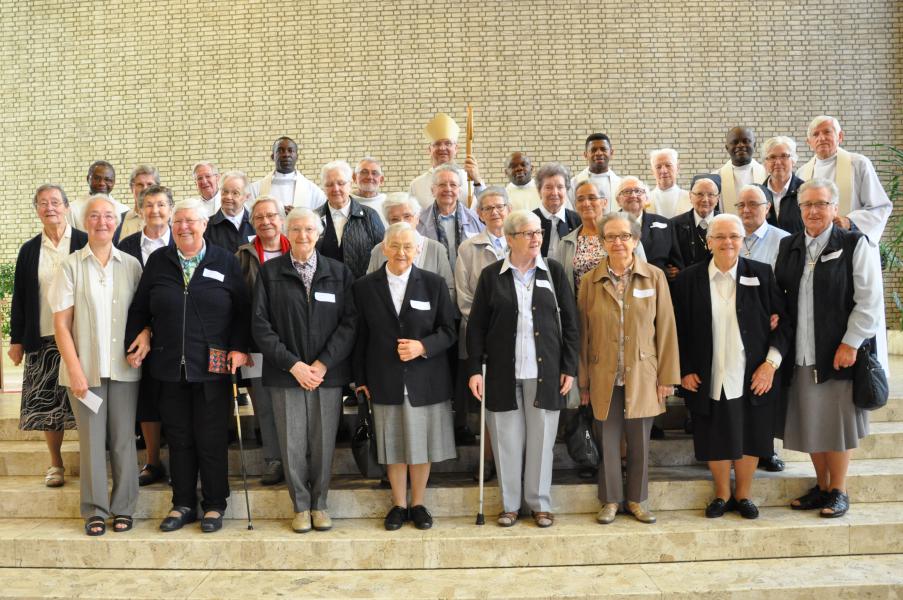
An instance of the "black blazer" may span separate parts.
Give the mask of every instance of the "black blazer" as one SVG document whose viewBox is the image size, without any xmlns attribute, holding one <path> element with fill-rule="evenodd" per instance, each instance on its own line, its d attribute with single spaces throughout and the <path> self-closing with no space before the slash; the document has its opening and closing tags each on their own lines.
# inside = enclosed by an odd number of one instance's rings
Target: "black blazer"
<svg viewBox="0 0 903 600">
<path fill-rule="evenodd" d="M 17 257 L 14 275 L 13 290 L 10 312 L 10 343 L 15 344 L 22 344 L 25 352 L 36 352 L 40 347 L 40 300 L 38 272 L 42 234 L 39 234 L 22 245 Z M 85 232 L 72 228 L 69 249 L 69 254 L 87 245 L 88 236 Z"/>
<path fill-rule="evenodd" d="M 257 234 L 250 222 L 248 209 L 244 207 L 240 229 L 236 230 L 235 226 L 227 219 L 221 209 L 209 219 L 204 236 L 208 244 L 214 244 L 223 248 L 234 254 L 240 246 L 249 242 L 250 237 Z"/>
<path fill-rule="evenodd" d="M 355 305 L 359 314 L 357 339 L 353 356 L 354 381 L 369 388 L 372 402 L 379 404 L 402 404 L 406 385 L 411 406 L 421 406 L 440 403 L 450 399 L 454 393 L 446 351 L 456 340 L 454 312 L 447 286 L 441 276 L 412 266 L 400 314 L 396 315 L 390 293 L 384 264 L 377 270 L 357 280 L 352 287 Z M 418 340 L 425 346 L 426 356 L 402 363 L 397 352 L 397 340 L 401 338 Z"/>
<path fill-rule="evenodd" d="M 693 214 L 695 209 L 691 210 L 676 216 L 670 220 L 671 225 L 672 245 L 673 251 L 680 261 L 680 268 L 685 268 L 700 262 L 707 261 L 711 256 L 704 239 L 700 238 L 696 230 L 695 220 Z"/>
<path fill-rule="evenodd" d="M 369 207 L 363 206 L 355 200 L 351 199 L 348 219 L 343 229 L 341 246 L 338 241 L 328 201 L 316 210 L 324 224 L 324 232 L 317 244 L 317 249 L 324 255 L 343 263 L 349 267 L 355 278 L 359 278 L 366 274 L 372 249 L 383 240 L 385 229 L 377 212 Z"/>
<path fill-rule="evenodd" d="M 565 208 L 565 220 L 558 223 L 558 230 L 559 240 L 563 238 L 569 233 L 581 225 L 581 219 L 575 211 Z M 541 254 L 544 259 L 547 255 L 550 241 L 551 227 L 551 220 L 544 217 L 540 209 L 538 208 L 531 211 L 538 216 L 540 220 L 543 233 L 543 239 L 541 249 Z"/>
<path fill-rule="evenodd" d="M 130 308 L 126 329 L 126 339 L 133 340 L 144 327 L 151 326 L 153 335 L 149 357 L 150 373 L 156 379 L 167 382 L 179 382 L 182 377 L 181 363 L 184 358 L 186 380 L 190 382 L 216 381 L 226 376 L 208 372 L 208 352 L 210 348 L 231 351 L 248 352 L 250 312 L 249 294 L 236 257 L 218 246 L 207 244 L 205 253 L 186 289 L 176 247 L 170 247 L 154 252 L 148 259 Z"/>
<path fill-rule="evenodd" d="M 143 267 L 144 267 L 143 255 L 141 251 L 141 238 L 142 232 L 140 231 L 123 238 L 119 243 L 118 249 L 136 258 Z M 174 237 L 170 229 L 170 236 L 168 246 L 171 248 L 175 246 L 174 241 Z"/>
<path fill-rule="evenodd" d="M 357 319 L 351 289 L 354 278 L 347 266 L 321 255 L 317 256 L 317 266 L 312 279 L 310 300 L 300 275 L 293 265 L 289 253 L 262 263 L 254 288 L 251 329 L 255 341 L 264 358 L 262 377 L 264 386 L 296 388 L 300 385 L 289 371 L 297 361 L 310 364 L 319 359 L 327 368 L 322 387 L 339 387 L 351 382 L 350 355 L 354 345 Z"/>
<path fill-rule="evenodd" d="M 518 302 L 512 273 L 501 274 L 502 261 L 498 261 L 484 268 L 479 278 L 467 327 L 468 375 L 480 374 L 484 361 L 486 365 L 485 395 L 487 409 L 495 412 L 517 410 L 514 358 L 518 315 Z M 576 304 L 573 293 L 562 266 L 554 260 L 545 260 L 549 272 L 536 269 L 532 298 L 534 336 L 538 368 L 536 398 L 524 399 L 546 410 L 558 410 L 566 408 L 566 399 L 559 394 L 561 373 L 576 376 L 579 350 L 579 328 Z M 548 286 L 554 287 L 554 296 Z"/>
<path fill-rule="evenodd" d="M 659 215 L 643 211 L 641 227 L 641 240 L 647 261 L 664 271 L 669 264 L 681 269 L 683 268 L 682 258 L 679 251 L 675 247 L 670 220 Z"/>
<path fill-rule="evenodd" d="M 770 391 L 762 396 L 753 395 L 749 387 L 753 372 L 765 361 L 770 347 L 774 346 L 785 358 L 793 340 L 793 332 L 785 307 L 784 296 L 769 265 L 740 257 L 737 262 L 736 313 L 746 357 L 744 398 L 753 405 L 759 405 L 780 397 L 780 384 L 777 375 Z M 708 272 L 710 260 L 690 266 L 680 273 L 674 282 L 673 293 L 680 351 L 681 377 L 695 372 L 702 381 L 696 393 L 683 389 L 682 394 L 690 411 L 709 415 L 710 407 L 711 368 L 713 354 L 711 293 Z M 779 325 L 773 332 L 770 328 L 771 314 L 779 315 Z M 758 284 L 743 285 L 742 277 L 754 278 Z"/>
<path fill-rule="evenodd" d="M 779 217 L 776 216 L 773 198 L 773 193 L 768 186 L 768 179 L 760 186 L 763 190 L 767 199 L 772 205 L 767 216 L 767 222 L 772 225 L 784 230 L 792 234 L 803 230 L 804 226 L 802 220 L 801 214 L 798 204 L 798 189 L 805 182 L 795 175 L 791 175 L 791 179 L 786 193 L 781 200 L 780 204 Z"/>
</svg>

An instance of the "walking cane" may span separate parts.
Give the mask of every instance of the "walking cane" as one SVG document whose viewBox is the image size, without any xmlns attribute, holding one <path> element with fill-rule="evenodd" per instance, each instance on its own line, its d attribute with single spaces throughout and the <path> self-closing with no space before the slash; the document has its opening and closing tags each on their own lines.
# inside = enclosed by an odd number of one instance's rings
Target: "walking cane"
<svg viewBox="0 0 903 600">
<path fill-rule="evenodd" d="M 485 399 L 486 383 L 485 379 L 486 369 L 484 364 L 482 368 L 483 386 L 483 393 L 480 402 L 480 441 L 479 464 L 479 507 L 476 519 L 476 525 L 485 525 L 484 510 L 484 477 L 485 455 Z"/>
<path fill-rule="evenodd" d="M 237 427 L 237 434 L 240 451 L 240 458 L 241 470 L 244 487 L 244 491 L 248 521 L 247 530 L 253 530 L 249 500 L 248 487 L 245 464 L 242 435 L 242 430 L 240 420 L 238 401 L 238 376 L 234 371 L 231 375 L 233 397 L 234 409 Z"/>
</svg>

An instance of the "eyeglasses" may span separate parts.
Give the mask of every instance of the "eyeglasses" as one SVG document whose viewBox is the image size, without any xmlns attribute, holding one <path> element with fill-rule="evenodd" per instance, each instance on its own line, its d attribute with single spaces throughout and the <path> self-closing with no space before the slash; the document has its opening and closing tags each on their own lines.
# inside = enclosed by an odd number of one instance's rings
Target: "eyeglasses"
<svg viewBox="0 0 903 600">
<path fill-rule="evenodd" d="M 179 219 L 173 221 L 173 227 L 180 227 L 186 225 L 192 227 L 197 223 L 201 222 L 201 219 Z"/>
<path fill-rule="evenodd" d="M 481 207 L 481 211 L 485 213 L 499 212 L 500 214 L 509 205 L 505 204 L 497 204 L 499 205 L 485 206 Z"/>
<path fill-rule="evenodd" d="M 717 235 L 713 235 L 708 238 L 716 242 L 722 242 L 726 240 L 733 242 L 738 242 L 742 240 L 744 236 L 737 234 L 730 234 L 728 235 L 721 234 Z"/>
<path fill-rule="evenodd" d="M 49 202 L 47 201 L 39 201 L 36 205 L 38 209 L 45 210 L 50 207 L 56 208 L 60 208 L 64 204 L 62 200 L 54 200 Z"/>
<path fill-rule="evenodd" d="M 824 209 L 833 204 L 832 202 L 822 201 L 808 201 L 806 202 L 800 202 L 798 207 L 802 210 L 820 210 Z"/>
<path fill-rule="evenodd" d="M 543 234 L 543 230 L 535 230 L 531 231 L 525 231 L 512 233 L 511 236 L 516 238 L 518 237 L 522 237 L 526 239 L 533 239 L 542 238 Z"/>
<path fill-rule="evenodd" d="M 257 214 L 252 219 L 256 222 L 271 221 L 281 216 L 279 213 L 274 212 L 270 213 Z"/>
<path fill-rule="evenodd" d="M 765 162 L 772 162 L 778 160 L 787 160 L 791 159 L 791 155 L 786 153 L 775 155 L 769 155 L 765 157 Z"/>
<path fill-rule="evenodd" d="M 700 198 L 705 198 L 711 200 L 717 199 L 719 195 L 718 193 L 702 192 L 689 192 L 693 195 Z"/>
<path fill-rule="evenodd" d="M 739 211 L 747 209 L 751 209 L 752 210 L 760 206 L 767 204 L 767 202 L 744 203 L 743 202 L 734 204 L 734 207 Z"/>
<path fill-rule="evenodd" d="M 646 191 L 640 188 L 632 188 L 630 189 L 626 189 L 619 191 L 619 195 L 625 196 L 629 196 L 633 195 L 638 196 L 645 195 Z"/>
<path fill-rule="evenodd" d="M 305 233 L 309 235 L 314 235 L 314 236 L 318 235 L 318 231 L 317 227 L 307 226 L 309 227 L 303 227 L 297 226 L 299 227 L 293 227 L 289 228 L 289 233 L 294 234 Z"/>
<path fill-rule="evenodd" d="M 602 200 L 602 197 L 598 195 L 580 195 L 575 198 L 576 202 L 591 201 L 595 201 Z"/>
<path fill-rule="evenodd" d="M 628 233 L 622 233 L 620 234 L 607 234 L 603 236 L 603 240 L 608 243 L 613 243 L 616 241 L 620 241 L 624 244 L 633 238 L 632 234 Z"/>
</svg>

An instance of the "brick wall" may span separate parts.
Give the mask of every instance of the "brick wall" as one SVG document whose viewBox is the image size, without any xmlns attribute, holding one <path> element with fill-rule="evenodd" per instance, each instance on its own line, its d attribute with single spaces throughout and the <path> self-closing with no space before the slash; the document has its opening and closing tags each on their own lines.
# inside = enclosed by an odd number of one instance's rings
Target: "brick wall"
<svg viewBox="0 0 903 600">
<path fill-rule="evenodd" d="M 0 191 L 0 261 L 12 260 L 19 245 L 39 228 L 28 203 L 35 186 L 49 179 L 63 184 L 73 197 L 84 193 L 87 164 L 104 157 L 117 165 L 119 180 L 113 195 L 128 202 L 127 173 L 137 162 L 153 162 L 180 197 L 193 193 L 189 167 L 197 159 L 213 159 L 224 169 L 241 168 L 257 179 L 268 171 L 269 145 L 278 135 L 287 134 L 300 141 L 299 169 L 314 179 L 324 162 L 370 154 L 383 158 L 387 190 L 402 189 L 429 164 L 420 128 L 435 111 L 448 111 L 463 124 L 466 102 L 474 105 L 476 129 L 475 153 L 490 181 L 503 182 L 503 156 L 512 149 L 526 149 L 537 162 L 560 160 L 580 170 L 583 137 L 591 131 L 607 131 L 615 141 L 614 169 L 621 174 L 638 174 L 650 180 L 646 158 L 649 149 L 669 145 L 681 151 L 684 186 L 693 173 L 710 170 L 726 160 L 722 134 L 734 123 L 753 125 L 760 141 L 774 134 L 792 135 L 802 146 L 801 161 L 811 156 L 803 141 L 809 117 L 824 112 L 839 116 L 847 134 L 846 148 L 867 153 L 876 141 L 903 145 L 903 9 L 896 0 L 727 3 L 665 0 L 640 7 L 634 2 L 591 3 L 563 0 L 522 3 L 476 2 L 432 2 L 232 1 L 78 2 L 70 0 L 0 0 L 0 163 L 6 183 Z M 830 22 L 809 21 L 813 18 L 831 15 Z"/>
</svg>

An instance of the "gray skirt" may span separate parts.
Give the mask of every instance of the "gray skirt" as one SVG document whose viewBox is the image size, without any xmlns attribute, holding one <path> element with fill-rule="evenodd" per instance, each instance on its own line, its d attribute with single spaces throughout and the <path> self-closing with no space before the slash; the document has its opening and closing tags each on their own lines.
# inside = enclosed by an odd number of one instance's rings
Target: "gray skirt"
<svg viewBox="0 0 903 600">
<path fill-rule="evenodd" d="M 784 448 L 808 453 L 832 451 L 842 451 L 857 448 L 860 440 L 869 433 L 868 413 L 856 407 L 852 402 L 853 388 L 852 380 L 830 380 L 815 384 L 813 375 L 814 367 L 796 366 L 787 400 L 787 408 L 784 429 Z"/>
<path fill-rule="evenodd" d="M 447 401 L 426 406 L 412 407 L 406 394 L 401 405 L 392 405 L 372 403 L 374 430 L 377 442 L 378 461 L 382 464 L 418 464 L 438 462 L 456 457 L 451 403 Z"/>
</svg>

